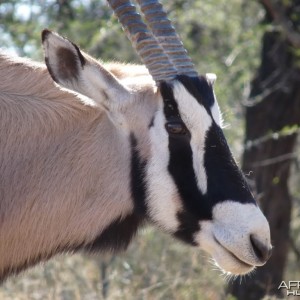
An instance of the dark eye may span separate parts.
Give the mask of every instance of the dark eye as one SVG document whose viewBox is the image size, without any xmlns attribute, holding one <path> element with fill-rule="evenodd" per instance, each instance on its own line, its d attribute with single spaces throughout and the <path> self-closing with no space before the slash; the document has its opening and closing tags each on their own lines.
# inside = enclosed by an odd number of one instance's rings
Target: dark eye
<svg viewBox="0 0 300 300">
<path fill-rule="evenodd" d="M 177 121 L 172 121 L 174 122 L 169 122 L 165 124 L 166 130 L 167 130 L 169 134 L 185 134 L 187 133 L 187 129 L 185 125 L 181 122 Z"/>
</svg>

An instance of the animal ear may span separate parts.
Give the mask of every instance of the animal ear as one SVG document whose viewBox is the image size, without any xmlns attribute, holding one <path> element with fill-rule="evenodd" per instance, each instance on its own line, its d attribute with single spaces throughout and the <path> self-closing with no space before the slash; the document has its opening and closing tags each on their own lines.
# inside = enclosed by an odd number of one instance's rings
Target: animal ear
<svg viewBox="0 0 300 300">
<path fill-rule="evenodd" d="M 97 61 L 85 53 L 80 51 L 77 45 L 53 32 L 46 29 L 42 31 L 42 40 L 45 56 L 45 61 L 49 72 L 54 81 L 66 88 L 76 91 L 90 98 L 108 108 L 113 105 L 118 104 L 128 98 L 129 92 L 118 80 L 114 75 L 107 70 Z"/>
</svg>

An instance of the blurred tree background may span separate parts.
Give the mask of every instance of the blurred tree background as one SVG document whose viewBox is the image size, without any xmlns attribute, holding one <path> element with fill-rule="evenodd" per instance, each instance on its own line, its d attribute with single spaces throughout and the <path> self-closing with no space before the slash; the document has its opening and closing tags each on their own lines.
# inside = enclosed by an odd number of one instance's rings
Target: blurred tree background
<svg viewBox="0 0 300 300">
<path fill-rule="evenodd" d="M 212 268 L 213 264 L 196 249 L 191 249 L 152 229 L 144 229 L 125 254 L 114 257 L 89 258 L 81 256 L 62 256 L 6 282 L 0 290 L 0 299 L 186 299 L 259 299 L 268 294 L 280 297 L 279 283 L 283 280 L 300 280 L 300 207 L 298 134 L 300 122 L 300 92 L 299 88 L 300 48 L 300 0 L 259 0 L 255 1 L 239 0 L 178 0 L 168 1 L 162 1 L 200 73 L 213 72 L 219 77 L 214 88 L 225 119 L 225 133 L 237 160 L 242 159 L 244 169 L 262 207 L 271 224 L 274 253 L 269 263 L 251 275 L 235 280 Z M 0 0 L 0 47 L 6 51 L 38 60 L 42 60 L 40 33 L 43 28 L 55 30 L 75 42 L 92 55 L 104 61 L 140 62 L 138 58 L 104 0 Z"/>
<path fill-rule="evenodd" d="M 279 296 L 284 290 L 278 290 L 278 283 L 283 280 L 290 244 L 298 257 L 298 262 L 300 257 L 295 242 L 299 235 L 290 231 L 291 216 L 293 204 L 297 210 L 299 203 L 293 202 L 293 194 L 288 185 L 292 167 L 297 165 L 297 141 L 300 123 L 300 19 L 300 1 L 281 1 L 261 0 L 265 15 L 263 23 L 266 27 L 262 41 L 261 64 L 251 86 L 251 93 L 246 105 L 246 141 L 243 159 L 243 168 L 246 173 L 253 172 L 249 177 L 252 181 L 260 203 L 270 223 L 274 250 L 272 256 L 266 265 L 258 269 L 251 280 L 241 285 L 234 281 L 229 287 L 229 290 L 240 299 L 260 299 L 266 293 Z M 290 187 L 295 190 L 295 185 Z"/>
</svg>

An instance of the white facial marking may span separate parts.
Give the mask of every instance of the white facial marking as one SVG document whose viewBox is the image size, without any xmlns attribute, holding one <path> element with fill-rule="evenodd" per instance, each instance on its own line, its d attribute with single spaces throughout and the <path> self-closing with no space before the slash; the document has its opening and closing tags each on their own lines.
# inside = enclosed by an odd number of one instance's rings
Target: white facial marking
<svg viewBox="0 0 300 300">
<path fill-rule="evenodd" d="M 206 73 L 205 76 L 207 80 L 210 84 L 212 86 L 215 82 L 217 79 L 217 75 L 214 73 Z"/>
<path fill-rule="evenodd" d="M 191 144 L 193 155 L 193 165 L 197 180 L 198 187 L 204 195 L 207 191 L 207 177 L 204 164 L 205 138 L 206 134 L 212 123 L 212 120 L 203 105 L 199 104 L 195 98 L 187 91 L 181 83 L 177 82 L 174 85 L 174 96 L 177 102 L 181 117 L 184 122 L 191 133 Z"/>
<path fill-rule="evenodd" d="M 180 204 L 175 201 L 177 197 L 177 189 L 168 171 L 169 155 L 168 141 L 169 137 L 165 129 L 165 123 L 166 121 L 162 109 L 156 113 L 153 126 L 150 129 L 151 157 L 147 165 L 146 178 L 148 184 L 147 197 L 147 204 L 150 210 L 150 214 L 153 220 L 155 221 L 167 231 L 174 232 L 178 227 L 179 223 L 176 215 L 180 208 Z"/>
<path fill-rule="evenodd" d="M 221 128 L 223 127 L 223 120 L 220 110 L 219 106 L 217 102 L 216 100 L 211 108 L 211 111 L 213 118 L 217 125 Z"/>
<path fill-rule="evenodd" d="M 270 246 L 270 233 L 269 224 L 259 208 L 253 204 L 243 204 L 231 201 L 226 201 L 216 205 L 213 210 L 213 221 L 200 221 L 201 230 L 195 238 L 199 243 L 201 248 L 210 253 L 220 267 L 227 272 L 235 274 L 244 274 L 249 272 L 256 266 L 260 266 L 264 264 L 257 257 L 251 244 L 250 235 L 253 235 L 266 246 Z"/>
<path fill-rule="evenodd" d="M 222 129 L 222 125 L 223 121 L 222 116 L 220 112 L 219 106 L 216 100 L 216 98 L 214 92 L 213 90 L 213 92 L 215 101 L 211 109 L 211 112 L 214 120 Z M 217 78 L 216 74 L 212 73 L 206 73 L 205 77 L 206 77 L 207 82 L 212 86 L 213 86 Z"/>
</svg>

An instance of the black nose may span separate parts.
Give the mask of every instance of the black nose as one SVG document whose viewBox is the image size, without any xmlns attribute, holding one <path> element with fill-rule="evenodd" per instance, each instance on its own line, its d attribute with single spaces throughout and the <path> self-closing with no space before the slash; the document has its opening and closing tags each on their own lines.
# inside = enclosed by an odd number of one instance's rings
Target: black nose
<svg viewBox="0 0 300 300">
<path fill-rule="evenodd" d="M 260 261 L 264 263 L 265 262 L 269 259 L 272 253 L 272 246 L 270 245 L 265 244 L 253 235 L 250 235 L 250 238 L 251 244 L 256 255 Z"/>
</svg>

